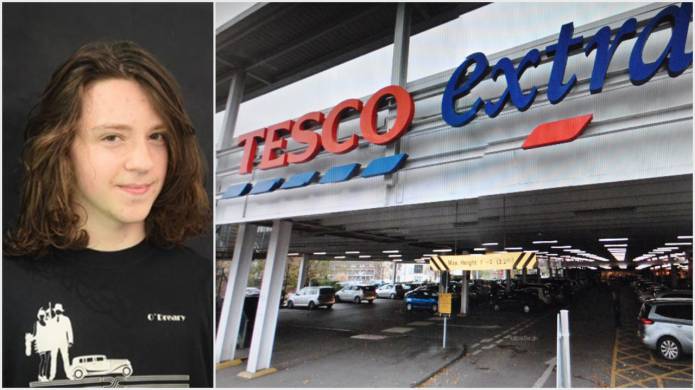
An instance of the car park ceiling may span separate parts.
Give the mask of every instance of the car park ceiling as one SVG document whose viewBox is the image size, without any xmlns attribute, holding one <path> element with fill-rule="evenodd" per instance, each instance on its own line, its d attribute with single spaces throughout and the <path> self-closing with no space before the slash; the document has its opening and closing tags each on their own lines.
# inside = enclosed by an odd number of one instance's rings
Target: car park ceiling
<svg viewBox="0 0 695 390">
<path fill-rule="evenodd" d="M 258 3 L 216 30 L 216 111 L 224 110 L 229 90 L 229 83 L 235 72 L 243 71 L 245 75 L 243 101 L 249 100 L 279 88 L 393 43 L 397 3 Z M 460 15 L 480 7 L 488 3 L 407 3 L 412 8 L 411 19 L 411 36 L 456 18 Z"/>
<path fill-rule="evenodd" d="M 295 218 L 289 252 L 308 253 L 310 259 L 332 260 L 348 251 L 359 251 L 363 255 L 371 255 L 370 260 L 390 260 L 383 250 L 399 250 L 404 262 L 409 262 L 437 248 L 450 248 L 458 251 L 480 247 L 482 243 L 497 242 L 498 246 L 490 248 L 501 250 L 505 247 L 522 247 L 526 250 L 548 250 L 551 245 L 531 245 L 534 240 L 558 240 L 557 245 L 568 245 L 611 260 L 612 265 L 618 264 L 598 238 L 629 237 L 626 260 L 637 257 L 669 242 L 679 241 L 676 236 L 692 234 L 693 214 L 692 175 L 686 175 L 641 181 L 623 182 L 484 197 L 476 199 L 453 201 L 342 213 L 321 217 Z M 261 234 L 260 248 L 266 248 L 269 234 Z M 346 255 L 346 260 L 363 260 L 354 255 Z M 311 255 L 315 252 L 326 252 L 325 256 Z M 692 247 L 685 247 L 686 252 L 692 254 Z M 261 258 L 265 255 L 259 252 L 256 258 Z"/>
</svg>

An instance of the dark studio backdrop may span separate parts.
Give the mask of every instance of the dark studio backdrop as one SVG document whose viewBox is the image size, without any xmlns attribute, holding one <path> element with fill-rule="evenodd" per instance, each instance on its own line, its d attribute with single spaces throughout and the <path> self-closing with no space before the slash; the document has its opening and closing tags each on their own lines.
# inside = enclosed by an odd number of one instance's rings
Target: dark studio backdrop
<svg viewBox="0 0 695 390">
<path fill-rule="evenodd" d="M 57 4 L 53 3 L 15 4 L 4 3 L 3 8 L 3 90 L 2 149 L 3 171 L 3 233 L 16 223 L 19 207 L 19 190 L 21 181 L 21 155 L 24 130 L 29 113 L 38 100 L 52 73 L 81 45 L 95 40 L 131 40 L 148 50 L 174 75 L 182 89 L 186 108 L 194 124 L 207 166 L 206 187 L 211 206 L 213 190 L 213 9 L 211 3 L 203 4 L 125 4 Z M 190 241 L 187 245 L 205 257 L 212 259 L 212 227 L 209 233 Z"/>
</svg>

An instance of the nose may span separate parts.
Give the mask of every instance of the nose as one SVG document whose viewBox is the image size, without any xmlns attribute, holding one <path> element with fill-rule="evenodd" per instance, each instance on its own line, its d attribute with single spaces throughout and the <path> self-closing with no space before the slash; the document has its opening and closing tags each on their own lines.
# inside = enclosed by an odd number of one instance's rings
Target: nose
<svg viewBox="0 0 695 390">
<path fill-rule="evenodd" d="M 134 140 L 128 154 L 125 166 L 126 170 L 147 173 L 153 166 L 152 152 L 151 147 L 145 139 Z"/>
</svg>

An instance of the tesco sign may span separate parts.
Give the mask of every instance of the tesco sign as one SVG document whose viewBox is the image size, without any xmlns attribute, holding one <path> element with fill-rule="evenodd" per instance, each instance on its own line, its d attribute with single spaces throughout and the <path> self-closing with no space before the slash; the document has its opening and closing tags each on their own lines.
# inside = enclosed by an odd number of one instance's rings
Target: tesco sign
<svg viewBox="0 0 695 390">
<path fill-rule="evenodd" d="M 553 59 L 546 95 L 551 105 L 561 102 L 575 86 L 577 79 L 573 73 L 565 82 L 566 65 L 571 52 L 582 49 L 586 57 L 595 52 L 589 90 L 592 95 L 602 91 L 610 62 L 621 42 L 636 37 L 638 24 L 636 18 L 629 18 L 616 31 L 607 26 L 602 27 L 592 37 L 574 36 L 573 22 L 562 25 L 557 42 L 546 47 L 543 54 L 537 49 L 529 50 L 516 65 L 510 58 L 500 58 L 495 65 L 491 67 L 485 54 L 479 52 L 469 55 L 453 73 L 445 87 L 441 103 L 442 119 L 452 127 L 461 127 L 473 120 L 482 109 L 488 117 L 496 117 L 509 102 L 520 111 L 526 111 L 537 97 L 538 87 L 534 86 L 525 92 L 521 89 L 520 80 L 525 71 L 540 64 L 542 55 Z M 411 94 L 400 86 L 392 85 L 383 88 L 372 95 L 364 105 L 359 99 L 348 99 L 333 107 L 326 117 L 322 112 L 310 112 L 295 120 L 289 120 L 239 136 L 237 145 L 244 148 L 240 166 L 240 174 L 251 174 L 259 143 L 264 143 L 261 161 L 257 168 L 266 170 L 310 161 L 322 150 L 335 154 L 347 153 L 358 147 L 359 137 L 355 134 L 340 142 L 337 137 L 340 120 L 349 112 L 359 112 L 361 137 L 372 144 L 385 145 L 398 139 L 409 129 L 414 116 L 414 103 Z M 633 85 L 641 85 L 648 81 L 664 66 L 671 77 L 677 77 L 692 65 L 693 52 L 686 52 L 687 35 L 692 18 L 692 3 L 667 6 L 646 23 L 636 40 L 629 58 L 629 78 Z M 535 139 L 524 144 L 524 149 L 574 140 L 591 119 L 591 114 L 556 123 L 549 123 L 539 127 L 539 134 L 532 133 Z M 479 96 L 465 112 L 457 112 L 456 105 L 458 100 L 472 93 L 474 87 L 487 77 L 495 81 L 504 75 L 507 87 L 499 98 L 485 101 Z M 652 33 L 662 24 L 669 24 L 671 29 L 670 39 L 656 60 L 644 63 L 644 49 Z M 380 133 L 376 125 L 378 111 L 383 101 L 390 96 L 396 103 L 396 117 L 392 127 Z M 307 145 L 302 151 L 286 151 L 288 134 L 297 143 Z M 321 132 L 313 131 L 320 125 Z"/>
<path fill-rule="evenodd" d="M 540 65 L 541 55 L 539 49 L 532 49 L 526 53 L 516 67 L 509 58 L 501 58 L 494 66 L 490 67 L 486 56 L 480 52 L 469 55 L 465 60 L 453 73 L 444 90 L 441 107 L 443 119 L 450 125 L 456 127 L 463 126 L 473 120 L 481 109 L 490 117 L 496 117 L 509 101 L 520 111 L 524 111 L 531 107 L 539 89 L 535 86 L 525 93 L 521 89 L 519 80 L 528 68 Z M 637 38 L 629 59 L 629 78 L 634 85 L 641 85 L 650 80 L 664 64 L 671 77 L 677 77 L 691 65 L 693 57 L 692 51 L 686 54 L 685 48 L 689 26 L 692 18 L 692 3 L 683 3 L 680 7 L 673 5 L 666 7 L 648 22 Z M 565 71 L 569 53 L 582 47 L 586 57 L 595 52 L 595 60 L 590 81 L 590 93 L 594 94 L 602 91 L 608 68 L 611 60 L 618 47 L 624 40 L 633 38 L 636 34 L 637 22 L 635 18 L 630 18 L 614 32 L 609 26 L 604 26 L 592 37 L 586 39 L 582 36 L 573 36 L 573 23 L 568 23 L 562 26 L 557 43 L 545 47 L 545 56 L 554 58 L 548 82 L 547 95 L 550 104 L 556 104 L 562 101 L 574 86 L 577 80 L 575 75 L 571 75 L 565 84 Z M 494 81 L 503 74 L 508 87 L 496 101 L 477 98 L 469 109 L 462 113 L 456 111 L 456 101 L 469 94 L 478 83 L 488 76 Z M 648 38 L 661 23 L 669 23 L 671 27 L 671 36 L 669 42 L 655 61 L 646 64 L 643 59 L 643 52 Z"/>
<path fill-rule="evenodd" d="M 259 142 L 263 142 L 264 146 L 261 161 L 258 167 L 263 170 L 287 166 L 289 164 L 299 164 L 312 160 L 322 149 L 330 153 L 339 154 L 347 153 L 357 148 L 359 140 L 357 134 L 353 134 L 347 139 L 340 142 L 337 138 L 338 127 L 342 116 L 349 111 L 360 112 L 360 127 L 362 138 L 373 144 L 384 145 L 396 140 L 406 132 L 412 121 L 414 114 L 414 104 L 412 96 L 403 87 L 392 85 L 381 89 L 371 96 L 364 105 L 360 99 L 346 99 L 331 109 L 327 116 L 320 112 L 310 112 L 295 120 L 289 120 L 239 136 L 238 145 L 244 147 L 240 168 L 240 174 L 247 174 L 253 171 L 253 162 Z M 390 95 L 396 102 L 396 116 L 393 126 L 383 133 L 378 132 L 376 124 L 379 104 Z M 286 151 L 288 133 L 295 142 L 308 145 L 303 151 L 290 153 Z M 315 132 L 309 128 L 321 125 L 321 132 Z"/>
</svg>

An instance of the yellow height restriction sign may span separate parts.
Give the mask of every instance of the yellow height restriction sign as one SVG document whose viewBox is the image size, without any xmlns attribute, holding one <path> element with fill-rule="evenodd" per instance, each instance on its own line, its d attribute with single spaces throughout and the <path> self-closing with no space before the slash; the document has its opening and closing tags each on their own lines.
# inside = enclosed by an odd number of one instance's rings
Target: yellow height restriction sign
<svg viewBox="0 0 695 390">
<path fill-rule="evenodd" d="M 439 312 L 442 314 L 451 314 L 452 311 L 451 306 L 452 298 L 452 294 L 450 293 L 440 293 L 439 295 L 438 304 Z"/>
</svg>

